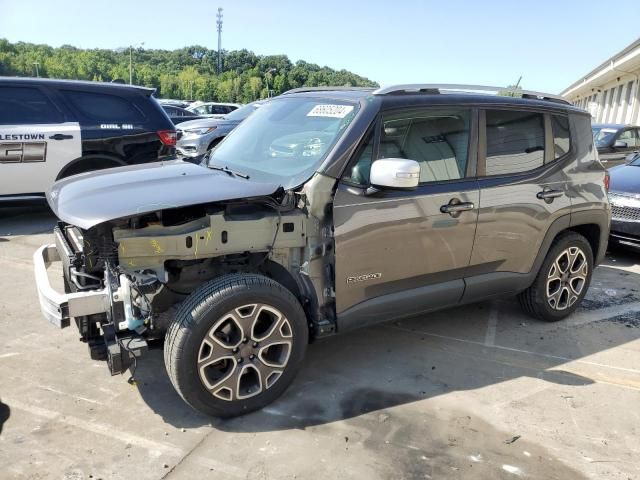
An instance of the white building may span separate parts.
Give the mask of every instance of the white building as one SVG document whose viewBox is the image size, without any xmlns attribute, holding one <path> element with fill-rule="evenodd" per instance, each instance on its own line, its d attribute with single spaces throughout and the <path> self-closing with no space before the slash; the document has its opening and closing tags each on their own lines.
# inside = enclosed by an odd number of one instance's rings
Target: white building
<svg viewBox="0 0 640 480">
<path fill-rule="evenodd" d="M 640 125 L 640 38 L 564 90 L 561 94 L 574 104 L 589 111 L 592 115 L 594 122 L 628 124 Z"/>
</svg>

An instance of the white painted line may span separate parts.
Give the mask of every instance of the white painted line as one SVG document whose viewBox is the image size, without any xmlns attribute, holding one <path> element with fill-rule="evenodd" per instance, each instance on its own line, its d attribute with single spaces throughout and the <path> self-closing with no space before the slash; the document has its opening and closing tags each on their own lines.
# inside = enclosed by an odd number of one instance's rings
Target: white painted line
<svg viewBox="0 0 640 480">
<path fill-rule="evenodd" d="M 54 393 L 61 395 L 68 396 L 72 398 L 94 404 L 101 405 L 105 405 L 103 402 L 78 395 L 73 394 L 61 391 L 50 386 L 44 385 L 33 385 L 37 388 Z"/>
<path fill-rule="evenodd" d="M 214 459 L 209 456 L 192 455 L 194 449 L 186 450 L 172 444 L 159 442 L 116 429 L 114 426 L 86 420 L 62 414 L 58 412 L 32 405 L 28 405 L 11 398 L 3 397 L 3 402 L 12 408 L 53 421 L 75 427 L 91 433 L 99 434 L 118 441 L 148 450 L 150 454 L 158 457 L 163 454 L 179 457 L 178 463 L 180 463 L 187 457 L 203 467 L 212 468 L 218 473 L 223 473 L 226 477 L 241 478 L 246 478 L 246 472 L 242 469 Z M 197 446 L 201 444 L 202 439 Z"/>
<path fill-rule="evenodd" d="M 497 349 L 543 357 L 566 362 L 574 362 L 592 366 L 601 367 L 640 375 L 640 370 L 614 366 L 583 360 L 548 354 L 509 347 L 494 345 L 487 348 Z M 417 333 L 428 336 L 469 344 L 471 344 L 483 347 L 487 347 L 483 342 L 481 342 L 443 335 L 436 334 L 412 329 L 405 328 L 393 325 L 387 325 L 384 327 L 411 333 L 415 335 Z"/>
<path fill-rule="evenodd" d="M 32 405 L 28 405 L 10 398 L 3 398 L 3 402 L 13 408 L 54 421 L 75 427 L 90 432 L 98 434 L 151 451 L 161 452 L 163 454 L 178 456 L 183 456 L 186 452 L 182 449 L 174 445 L 154 441 L 136 435 L 121 431 L 110 425 L 88 421 L 62 414 L 58 412 Z"/>
<path fill-rule="evenodd" d="M 570 327 L 583 325 L 597 321 L 609 319 L 618 316 L 631 313 L 635 313 L 640 315 L 640 302 L 631 302 L 629 303 L 621 304 L 590 311 L 582 311 L 575 313 L 560 324 L 560 326 Z"/>
<path fill-rule="evenodd" d="M 496 331 L 498 319 L 498 310 L 493 303 L 490 306 L 489 315 L 484 345 L 489 346 L 494 346 L 495 342 Z"/>
<path fill-rule="evenodd" d="M 21 354 L 18 352 L 10 352 L 8 353 L 7 353 L 0 355 L 0 359 L 5 358 L 7 358 L 19 355 Z"/>
</svg>

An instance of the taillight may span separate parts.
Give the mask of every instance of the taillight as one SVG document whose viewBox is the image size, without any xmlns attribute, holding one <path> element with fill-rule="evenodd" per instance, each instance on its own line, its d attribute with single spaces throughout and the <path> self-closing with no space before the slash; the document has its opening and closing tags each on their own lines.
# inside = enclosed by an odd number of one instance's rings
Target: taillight
<svg viewBox="0 0 640 480">
<path fill-rule="evenodd" d="M 177 139 L 177 135 L 175 130 L 164 130 L 160 131 L 156 131 L 162 143 L 167 146 L 175 146 L 176 144 Z"/>
<path fill-rule="evenodd" d="M 606 191 L 608 192 L 610 187 L 610 176 L 608 172 L 605 172 L 604 181 L 604 186 Z"/>
</svg>

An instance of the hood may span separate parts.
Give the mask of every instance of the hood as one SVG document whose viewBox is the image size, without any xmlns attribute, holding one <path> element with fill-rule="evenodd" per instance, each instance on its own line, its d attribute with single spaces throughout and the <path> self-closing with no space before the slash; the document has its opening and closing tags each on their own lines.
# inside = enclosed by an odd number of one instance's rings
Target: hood
<svg viewBox="0 0 640 480">
<path fill-rule="evenodd" d="M 220 123 L 220 119 L 212 118 L 208 117 L 204 117 L 199 119 L 191 120 L 180 123 L 178 130 L 184 130 L 198 128 L 205 128 L 216 127 Z"/>
<path fill-rule="evenodd" d="M 70 224 L 86 229 L 107 221 L 169 208 L 175 208 L 212 202 L 270 195 L 276 192 L 280 186 L 276 184 L 262 183 L 230 176 L 229 174 L 179 160 L 114 168 L 77 175 L 55 183 L 46 196 L 50 206 L 58 218 Z"/>
<path fill-rule="evenodd" d="M 619 165 L 608 170 L 610 177 L 610 191 L 618 193 L 627 193 L 640 194 L 640 166 L 628 165 Z"/>
</svg>

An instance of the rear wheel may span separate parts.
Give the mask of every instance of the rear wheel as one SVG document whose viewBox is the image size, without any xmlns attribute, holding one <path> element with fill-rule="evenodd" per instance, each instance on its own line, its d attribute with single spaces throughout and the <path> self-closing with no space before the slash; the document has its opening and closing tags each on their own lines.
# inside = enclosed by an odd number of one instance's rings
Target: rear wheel
<svg viewBox="0 0 640 480">
<path fill-rule="evenodd" d="M 196 409 L 206 414 L 222 417 L 231 417 L 259 409 L 278 398 L 292 381 L 300 366 L 308 341 L 308 329 L 305 314 L 296 298 L 279 283 L 259 275 L 237 274 L 222 277 L 204 285 L 190 295 L 182 305 L 167 332 L 164 353 L 167 370 L 172 383 L 184 400 Z"/>
<path fill-rule="evenodd" d="M 593 270 L 593 254 L 590 244 L 582 235 L 572 232 L 566 232 L 558 237 L 552 245 L 533 284 L 519 296 L 520 303 L 524 311 L 534 317 L 547 321 L 555 321 L 563 319 L 574 312 L 586 294 L 590 283 Z"/>
</svg>

